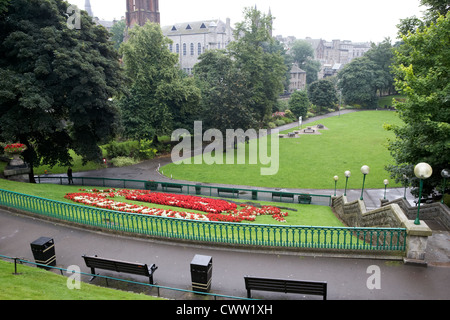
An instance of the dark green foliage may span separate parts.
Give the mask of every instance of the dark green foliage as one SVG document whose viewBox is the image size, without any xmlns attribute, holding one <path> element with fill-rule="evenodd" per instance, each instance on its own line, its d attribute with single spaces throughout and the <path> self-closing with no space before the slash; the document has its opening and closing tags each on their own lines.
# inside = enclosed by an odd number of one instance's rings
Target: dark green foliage
<svg viewBox="0 0 450 320">
<path fill-rule="evenodd" d="M 118 92 L 123 79 L 120 72 L 119 58 L 109 41 L 109 33 L 102 27 L 96 26 L 83 10 L 81 16 L 81 29 L 69 29 L 67 25 L 67 8 L 69 4 L 61 0 L 12 0 L 7 13 L 7 19 L 0 19 L 0 139 L 14 142 L 19 141 L 27 145 L 28 149 L 24 154 L 25 160 L 35 167 L 40 163 L 52 165 L 58 164 L 69 165 L 71 161 L 69 148 L 82 156 L 84 161 L 101 160 L 101 154 L 98 144 L 106 142 L 114 135 L 117 111 L 110 99 Z"/>
</svg>

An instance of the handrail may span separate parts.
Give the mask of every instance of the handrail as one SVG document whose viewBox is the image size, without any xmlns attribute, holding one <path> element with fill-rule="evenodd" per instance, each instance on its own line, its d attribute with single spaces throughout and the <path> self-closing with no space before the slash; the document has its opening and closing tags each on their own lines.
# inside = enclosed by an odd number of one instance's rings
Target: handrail
<svg viewBox="0 0 450 320">
<path fill-rule="evenodd" d="M 273 199 L 280 202 L 295 202 L 294 196 L 300 203 L 304 203 L 331 206 L 331 195 L 325 195 L 305 193 L 291 191 L 271 190 L 267 190 L 256 187 L 252 188 L 245 188 L 234 186 L 224 186 L 182 183 L 174 181 L 138 180 L 100 177 L 73 177 L 72 180 L 77 185 L 95 187 L 93 186 L 123 188 L 142 189 L 156 191 L 166 191 L 170 188 L 176 188 L 179 186 L 178 192 L 186 194 L 193 194 L 220 197 L 228 190 L 233 198 L 248 197 L 253 200 L 258 200 L 273 201 Z M 42 183 L 46 180 L 57 182 L 62 185 L 68 182 L 68 176 L 35 176 L 36 183 Z M 303 202 L 305 197 L 309 198 L 310 202 Z"/>
<path fill-rule="evenodd" d="M 208 222 L 121 212 L 46 199 L 0 189 L 0 205 L 57 219 L 108 230 L 150 236 L 210 243 L 222 243 L 236 245 L 268 247 L 301 248 L 376 251 L 406 251 L 406 229 L 400 228 L 362 228 L 340 227 L 294 226 L 269 225 L 221 222 Z"/>
<path fill-rule="evenodd" d="M 64 271 L 66 272 L 77 273 L 81 275 L 86 275 L 91 277 L 104 278 L 107 283 L 107 279 L 119 281 L 127 283 L 140 285 L 152 288 L 157 288 L 158 296 L 160 298 L 160 289 L 164 289 L 174 291 L 184 292 L 188 293 L 201 294 L 207 296 L 212 296 L 215 300 L 218 296 L 220 298 L 242 300 L 257 300 L 255 299 L 250 299 L 245 297 L 241 297 L 225 295 L 218 294 L 206 292 L 200 292 L 189 290 L 158 285 L 134 281 L 113 277 L 102 275 L 83 272 L 78 272 L 74 270 L 70 270 L 63 268 L 52 266 L 47 265 L 34 262 L 19 258 L 11 257 L 4 255 L 0 254 L 0 258 L 8 259 L 14 261 L 14 274 L 18 273 L 17 272 L 17 261 L 21 264 L 25 263 L 28 264 L 35 265 L 38 267 L 42 267 L 50 269 L 59 270 L 62 276 Z"/>
</svg>

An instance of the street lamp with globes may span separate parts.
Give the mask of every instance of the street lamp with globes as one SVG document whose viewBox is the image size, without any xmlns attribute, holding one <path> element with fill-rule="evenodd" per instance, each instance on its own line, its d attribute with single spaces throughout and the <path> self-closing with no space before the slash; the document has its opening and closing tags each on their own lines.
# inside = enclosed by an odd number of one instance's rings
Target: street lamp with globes
<svg viewBox="0 0 450 320">
<path fill-rule="evenodd" d="M 432 174 L 432 168 L 429 164 L 425 163 L 420 163 L 415 166 L 414 171 L 415 176 L 420 180 L 419 192 L 418 205 L 418 209 L 416 219 L 414 223 L 414 224 L 419 225 L 420 225 L 420 221 L 419 216 L 421 200 L 422 196 L 423 182 L 424 179 L 428 179 Z"/>
<path fill-rule="evenodd" d="M 333 178 L 335 182 L 334 195 L 335 197 L 336 195 L 337 182 L 339 178 L 336 174 L 336 176 L 333 177 L 335 178 Z"/>
<path fill-rule="evenodd" d="M 385 179 L 384 182 L 385 187 L 384 194 L 384 200 L 386 200 L 386 192 L 387 186 L 389 183 L 388 179 Z"/>
<path fill-rule="evenodd" d="M 363 196 L 365 180 L 367 174 L 369 174 L 370 170 L 370 168 L 366 165 L 365 165 L 361 167 L 361 171 L 364 176 L 363 178 L 363 182 L 361 195 L 360 200 L 363 200 Z"/>
<path fill-rule="evenodd" d="M 349 171 L 345 171 L 346 182 L 345 187 L 344 196 L 346 196 L 347 186 L 349 177 L 351 176 L 351 172 Z"/>
</svg>

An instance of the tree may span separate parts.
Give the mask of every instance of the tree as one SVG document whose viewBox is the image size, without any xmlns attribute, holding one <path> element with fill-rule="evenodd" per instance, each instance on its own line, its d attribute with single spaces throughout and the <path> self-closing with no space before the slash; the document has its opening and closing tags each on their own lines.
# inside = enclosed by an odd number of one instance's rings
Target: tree
<svg viewBox="0 0 450 320">
<path fill-rule="evenodd" d="M 68 19 L 66 14 L 69 4 L 61 0 L 12 0 L 8 8 L 6 19 L 0 19 L 0 137 L 3 141 L 20 142 L 26 144 L 28 149 L 23 153 L 25 161 L 32 167 L 42 164 L 55 165 L 70 165 L 72 159 L 68 151 L 72 149 L 86 161 L 92 160 L 100 161 L 102 156 L 98 143 L 105 143 L 115 134 L 118 112 L 110 99 L 119 93 L 123 78 L 119 63 L 119 57 L 109 41 L 109 34 L 105 28 L 96 25 L 83 10 L 77 19 L 81 19 L 81 29 L 69 29 L 67 23 Z M 33 170 L 30 174 L 30 182 L 34 181 Z"/>
<path fill-rule="evenodd" d="M 114 24 L 110 31 L 112 35 L 111 38 L 114 44 L 115 49 L 119 51 L 120 46 L 123 42 L 124 38 L 124 33 L 126 28 L 126 24 L 125 20 L 121 20 L 114 23 Z"/>
<path fill-rule="evenodd" d="M 220 130 L 224 135 L 227 129 L 246 129 L 256 127 L 256 121 L 248 105 L 252 95 L 248 89 L 246 84 L 247 80 L 245 75 L 236 66 L 231 57 L 221 50 L 212 50 L 200 55 L 200 61 L 194 66 L 194 75 L 202 91 L 202 120 L 204 120 L 203 129 L 213 128 Z"/>
<path fill-rule="evenodd" d="M 370 108 L 376 107 L 377 95 L 376 72 L 377 66 L 367 57 L 363 56 L 355 59 L 344 67 L 338 74 L 338 78 L 339 80 L 338 85 L 342 93 L 345 103 L 355 105 L 359 105 L 363 107 Z"/>
<path fill-rule="evenodd" d="M 177 55 L 169 51 L 168 46 L 171 40 L 164 36 L 158 24 L 148 22 L 143 27 L 135 26 L 129 31 L 130 39 L 121 45 L 120 51 L 123 55 L 123 59 L 126 73 L 131 81 L 127 93 L 118 101 L 122 111 L 122 119 L 126 136 L 138 140 L 147 139 L 156 141 L 154 137 L 163 134 L 167 134 L 185 118 L 197 109 L 200 98 L 200 91 L 195 85 L 192 79 L 183 77 L 178 67 L 178 59 Z"/>
<path fill-rule="evenodd" d="M 307 112 L 310 105 L 310 102 L 306 91 L 302 91 L 298 90 L 294 92 L 293 92 L 290 98 L 289 103 L 289 109 L 297 118 L 301 116 L 306 119 Z"/>
<path fill-rule="evenodd" d="M 265 15 L 256 9 L 246 8 L 244 12 L 245 18 L 244 22 L 237 23 L 234 32 L 236 40 L 229 45 L 231 57 L 235 60 L 236 66 L 247 79 L 246 85 L 248 91 L 252 93 L 252 97 L 248 101 L 247 106 L 257 121 L 262 124 L 265 118 L 270 116 L 279 96 L 283 91 L 284 88 L 283 83 L 287 69 L 280 51 L 271 52 L 264 49 L 269 47 L 274 40 L 270 35 L 273 17 Z"/>
<path fill-rule="evenodd" d="M 404 44 L 396 52 L 394 69 L 396 88 L 407 97 L 406 101 L 396 103 L 396 107 L 405 125 L 389 127 L 396 134 L 396 139 L 390 142 L 389 149 L 395 161 L 395 165 L 387 166 L 393 177 L 399 181 L 403 178 L 402 173 L 407 173 L 413 187 L 418 188 L 418 181 L 412 173 L 411 168 L 421 162 L 426 162 L 433 167 L 433 175 L 424 183 L 424 194 L 431 194 L 434 188 L 440 188 L 441 182 L 441 170 L 449 167 L 450 151 L 450 49 L 450 12 L 446 16 L 439 17 L 436 22 L 407 36 L 403 37 Z"/>
<path fill-rule="evenodd" d="M 320 71 L 321 65 L 319 61 L 314 60 L 314 50 L 310 43 L 306 41 L 302 40 L 296 40 L 292 46 L 290 53 L 292 56 L 295 63 L 302 69 L 306 72 L 306 83 L 310 84 L 318 80 L 318 72 Z"/>
<path fill-rule="evenodd" d="M 320 112 L 322 107 L 327 108 L 335 108 L 338 100 L 335 87 L 331 81 L 323 79 L 312 83 L 308 88 L 308 97 L 311 103 L 317 106 L 319 109 L 318 111 Z"/>
</svg>

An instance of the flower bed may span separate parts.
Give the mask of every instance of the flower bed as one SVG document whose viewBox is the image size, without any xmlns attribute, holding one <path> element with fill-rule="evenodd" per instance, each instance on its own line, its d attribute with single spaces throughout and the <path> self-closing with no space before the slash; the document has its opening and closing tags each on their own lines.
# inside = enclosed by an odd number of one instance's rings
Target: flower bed
<svg viewBox="0 0 450 320">
<path fill-rule="evenodd" d="M 231 222 L 254 221 L 258 215 L 271 215 L 276 220 L 282 222 L 286 222 L 285 218 L 288 214 L 275 207 L 269 206 L 264 206 L 259 208 L 249 205 L 241 205 L 242 209 L 238 210 L 236 204 L 221 200 L 192 196 L 158 193 L 154 193 L 147 190 L 103 189 L 80 189 L 80 193 L 67 193 L 64 198 L 86 205 L 123 212 L 153 215 L 158 216 L 205 221 L 216 221 Z M 201 211 L 207 214 L 174 211 L 167 209 L 152 208 L 144 205 L 137 205 L 118 201 L 111 199 L 117 196 L 124 196 L 127 200 L 142 201 L 168 206 L 172 206 Z"/>
</svg>

